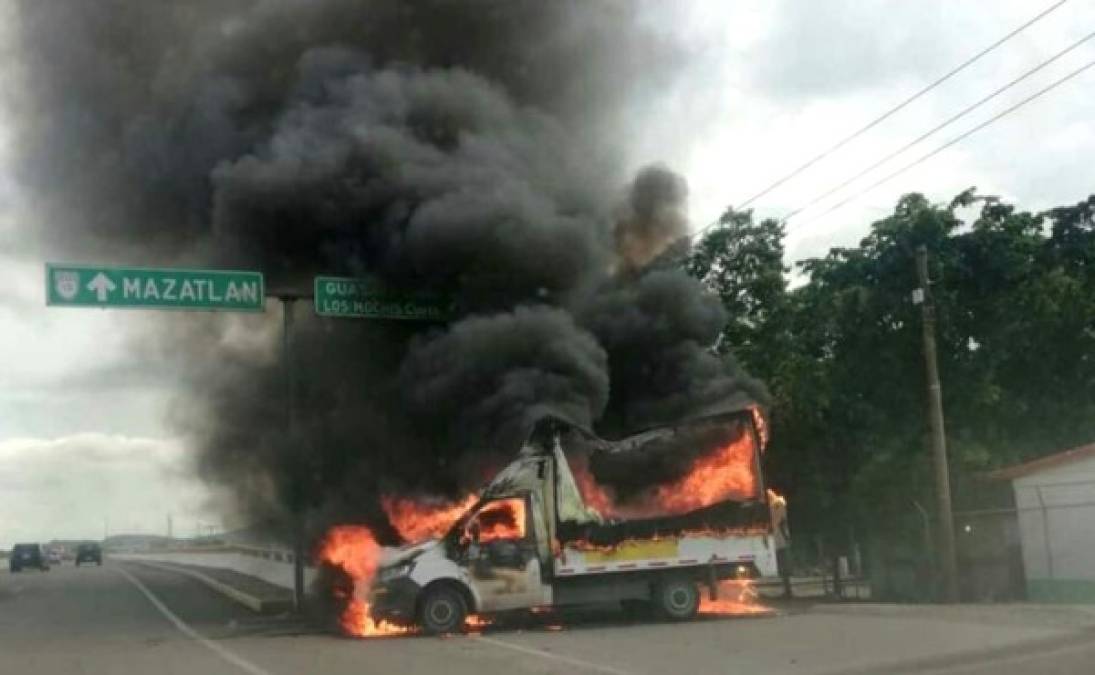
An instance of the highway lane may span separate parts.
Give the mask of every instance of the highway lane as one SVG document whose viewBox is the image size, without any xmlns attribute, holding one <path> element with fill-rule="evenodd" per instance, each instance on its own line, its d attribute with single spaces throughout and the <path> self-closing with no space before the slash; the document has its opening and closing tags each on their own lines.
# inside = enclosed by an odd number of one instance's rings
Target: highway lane
<svg viewBox="0 0 1095 675">
<path fill-rule="evenodd" d="M 45 573 L 0 574 L 0 672 L 75 673 L 239 674 L 262 675 L 380 673 L 465 675 L 501 672 L 521 674 L 574 673 L 644 674 L 697 673 L 819 674 L 840 672 L 1011 675 L 1022 673 L 1088 673 L 1095 658 L 1095 643 L 1091 638 L 1095 615 L 1055 608 L 824 607 L 767 618 L 717 619 L 678 624 L 629 624 L 613 618 L 567 622 L 566 630 L 552 630 L 553 620 L 489 630 L 479 637 L 347 639 L 314 631 L 291 619 L 258 617 L 185 576 L 137 565 L 109 562 L 101 568 L 64 566 Z"/>
<path fill-rule="evenodd" d="M 27 571 L 16 574 L 0 573 L 0 672 L 71 673 L 157 673 L 187 675 L 198 672 L 237 673 L 207 649 L 195 648 L 113 565 L 76 567 L 70 563 L 45 572 Z M 199 593 L 196 584 L 185 583 L 176 575 L 141 570 L 139 576 L 178 606 L 203 633 L 218 638 L 261 631 L 265 620 L 251 615 L 247 610 L 211 593 Z"/>
</svg>

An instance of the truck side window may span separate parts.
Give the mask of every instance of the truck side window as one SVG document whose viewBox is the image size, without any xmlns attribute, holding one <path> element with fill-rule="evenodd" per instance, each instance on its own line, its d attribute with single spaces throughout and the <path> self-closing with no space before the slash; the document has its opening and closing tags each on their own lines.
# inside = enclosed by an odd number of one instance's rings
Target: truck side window
<svg viewBox="0 0 1095 675">
<path fill-rule="evenodd" d="M 478 540 L 482 545 L 496 540 L 523 540 L 526 536 L 526 524 L 525 501 L 521 496 L 493 501 L 484 505 L 468 524 L 469 535 L 473 527 L 478 528 Z"/>
<path fill-rule="evenodd" d="M 490 569 L 496 567 L 523 569 L 528 555 L 534 555 L 528 543 L 526 504 L 524 497 L 513 497 L 495 500 L 484 505 L 465 525 L 461 540 L 466 543 L 468 558 L 475 562 L 476 576 L 485 578 L 491 574 Z"/>
</svg>

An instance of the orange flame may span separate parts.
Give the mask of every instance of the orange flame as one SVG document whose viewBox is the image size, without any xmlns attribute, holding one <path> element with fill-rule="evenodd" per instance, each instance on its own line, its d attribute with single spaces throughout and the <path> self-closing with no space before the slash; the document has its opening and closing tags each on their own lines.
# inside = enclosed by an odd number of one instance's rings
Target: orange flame
<svg viewBox="0 0 1095 675">
<path fill-rule="evenodd" d="M 347 603 L 339 618 L 341 627 L 347 634 L 360 637 L 398 634 L 408 632 L 408 628 L 394 625 L 387 622 L 376 622 L 369 615 L 369 604 L 362 597 L 367 593 L 379 565 L 381 548 L 370 530 L 364 526 L 344 525 L 330 528 L 320 546 L 319 558 L 322 562 L 342 570 L 352 581 L 350 589 L 335 589 L 336 597 Z"/>
<path fill-rule="evenodd" d="M 636 499 L 623 504 L 616 503 L 611 490 L 597 483 L 584 459 L 573 460 L 572 469 L 576 483 L 585 503 L 607 517 L 634 518 L 685 513 L 731 499 L 747 499 L 757 497 L 757 482 L 753 436 L 744 432 L 736 439 L 696 459 L 686 473 L 680 478 L 670 483 L 662 485 Z"/>
<path fill-rule="evenodd" d="M 751 437 L 744 433 L 740 438 L 697 460 L 686 475 L 674 483 L 657 487 L 657 499 L 660 507 L 666 511 L 677 513 L 687 512 L 729 499 L 742 499 L 756 496 L 757 484 L 754 462 L 754 449 Z"/>
<path fill-rule="evenodd" d="M 577 456 L 569 460 L 574 478 L 580 494 L 586 505 L 592 508 L 604 516 L 612 517 L 618 514 L 618 510 L 616 506 L 614 497 L 609 489 L 597 483 L 589 468 L 587 456 Z"/>
<path fill-rule="evenodd" d="M 755 429 L 760 443 L 760 448 L 763 453 L 768 444 L 769 436 L 767 421 L 763 414 L 757 406 L 752 406 L 750 410 Z"/>
<path fill-rule="evenodd" d="M 474 614 L 469 614 L 465 620 L 465 629 L 474 632 L 482 631 L 493 623 L 489 618 Z"/>
<path fill-rule="evenodd" d="M 719 584 L 719 597 L 713 601 L 705 591 L 701 596 L 699 613 L 705 615 L 742 615 L 765 614 L 775 611 L 770 608 L 760 604 L 758 600 L 759 596 L 751 580 L 741 580 L 737 581 L 725 581 Z"/>
<path fill-rule="evenodd" d="M 476 514 L 474 521 L 480 529 L 478 540 L 482 543 L 504 539 L 524 539 L 526 531 L 525 524 L 526 520 L 524 499 L 518 498 L 508 498 L 489 503 Z"/>
<path fill-rule="evenodd" d="M 418 502 L 412 499 L 387 496 L 381 497 L 381 504 L 392 525 L 405 541 L 416 542 L 431 538 L 442 536 L 463 513 L 473 506 L 477 499 L 476 494 L 469 494 L 463 499 L 455 502 L 429 503 Z"/>
</svg>

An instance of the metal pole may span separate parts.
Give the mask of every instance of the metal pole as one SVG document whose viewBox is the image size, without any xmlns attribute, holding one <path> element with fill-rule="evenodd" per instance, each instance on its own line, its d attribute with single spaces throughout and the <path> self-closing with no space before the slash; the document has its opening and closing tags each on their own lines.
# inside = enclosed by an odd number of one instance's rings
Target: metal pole
<svg viewBox="0 0 1095 675">
<path fill-rule="evenodd" d="M 931 529 L 930 517 L 926 509 L 916 500 L 912 500 L 912 503 L 920 515 L 923 525 L 923 542 L 925 554 L 928 558 L 930 581 L 932 585 L 931 592 L 931 597 L 936 599 L 938 592 L 938 563 L 934 558 L 933 552 L 935 547 L 933 543 L 933 537 Z"/>
<path fill-rule="evenodd" d="M 943 581 L 943 599 L 947 602 L 958 602 L 957 562 L 947 454 L 941 388 L 938 372 L 935 332 L 935 310 L 929 285 L 926 247 L 922 245 L 916 249 L 916 268 L 922 296 L 921 308 L 922 316 L 922 334 L 928 390 L 929 413 L 938 505 L 940 558 Z"/>
<path fill-rule="evenodd" d="M 295 377 L 292 354 L 292 346 L 293 304 L 296 298 L 289 295 L 280 295 L 283 311 L 283 362 L 285 375 L 286 397 L 286 422 L 287 438 L 291 444 L 296 442 L 295 406 Z M 294 538 L 293 572 L 294 586 L 294 608 L 298 613 L 304 609 L 304 550 L 302 513 L 296 515 Z"/>
<path fill-rule="evenodd" d="M 1043 541 L 1047 564 L 1048 579 L 1054 579 L 1054 560 L 1050 537 L 1050 522 L 1046 505 L 1043 495 L 1041 485 L 1035 488 L 1042 516 L 1043 530 Z"/>
</svg>

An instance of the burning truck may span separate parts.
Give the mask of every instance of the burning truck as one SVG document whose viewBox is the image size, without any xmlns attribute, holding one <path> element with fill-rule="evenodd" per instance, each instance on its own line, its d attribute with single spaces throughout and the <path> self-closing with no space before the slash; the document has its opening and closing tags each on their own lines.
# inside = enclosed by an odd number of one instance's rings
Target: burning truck
<svg viewBox="0 0 1095 675">
<path fill-rule="evenodd" d="M 753 405 L 742 405 L 709 412 L 677 426 L 655 429 L 615 442 L 604 441 L 586 429 L 553 416 L 537 421 L 514 461 L 497 474 L 479 495 L 440 509 L 414 508 L 413 503 L 387 500 L 384 505 L 394 526 L 406 536 L 440 533 L 390 553 L 381 561 L 381 550 L 365 528 L 337 528 L 329 534 L 320 557 L 348 572 L 354 587 L 341 590 L 347 602 L 341 623 L 348 632 L 360 635 L 420 630 L 433 634 L 459 631 L 469 616 L 616 601 L 629 608 L 654 611 L 673 621 L 695 617 L 703 602 L 719 606 L 718 593 L 727 580 L 743 581 L 776 574 L 776 556 L 769 502 L 775 495 L 764 489 L 760 461 L 765 432 L 762 416 Z"/>
<path fill-rule="evenodd" d="M 688 71 L 692 44 L 671 38 L 658 3 L 613 2 L 336 0 L 178 3 L 116 2 L 104 13 L 95 4 L 22 1 L 13 27 L 13 77 L 26 84 L 19 106 L 9 106 L 19 184 L 29 201 L 50 207 L 35 224 L 32 250 L 51 250 L 56 257 L 262 271 L 270 289 L 304 289 L 315 276 L 368 277 L 397 296 L 445 297 L 446 322 L 346 321 L 282 307 L 283 313 L 166 315 L 133 333 L 133 352 L 158 368 L 169 354 L 179 393 L 169 423 L 193 450 L 193 470 L 212 490 L 214 505 L 234 522 L 275 524 L 285 540 L 318 537 L 342 624 L 356 635 L 418 620 L 434 630 L 464 614 L 606 596 L 641 603 L 680 602 L 674 613 L 688 615 L 697 583 L 771 570 L 770 527 L 751 414 L 697 414 L 707 406 L 739 396 L 764 401 L 764 387 L 737 364 L 725 328 L 747 319 L 689 272 L 688 182 L 660 162 L 632 172 L 631 138 Z M 673 157 L 685 152 L 686 135 L 644 139 L 644 155 L 666 141 Z M 691 419 L 690 423 L 607 444 L 583 428 L 615 437 Z M 482 467 L 506 462 L 520 457 L 482 492 Z M 526 432 L 531 408 L 565 418 Z M 292 334 L 278 360 L 278 328 L 291 321 Z M 422 494 L 458 497 L 444 505 L 407 497 Z M 382 543 L 421 542 L 390 557 Z M 287 363 L 308 374 L 286 388 Z"/>
</svg>

